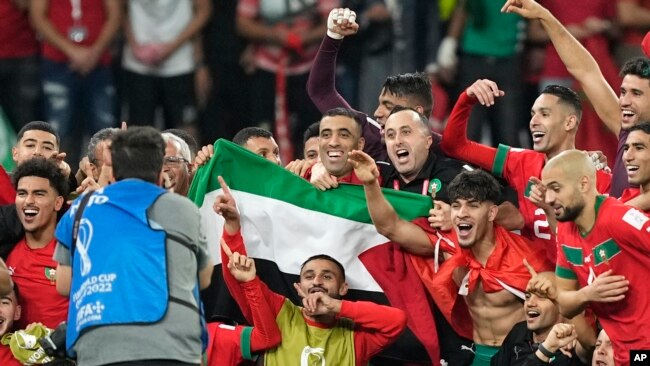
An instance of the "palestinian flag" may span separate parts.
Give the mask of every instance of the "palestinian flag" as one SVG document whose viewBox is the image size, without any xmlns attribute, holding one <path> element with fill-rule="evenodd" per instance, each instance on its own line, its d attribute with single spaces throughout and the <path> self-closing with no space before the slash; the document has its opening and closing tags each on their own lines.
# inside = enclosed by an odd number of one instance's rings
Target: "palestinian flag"
<svg viewBox="0 0 650 366">
<path fill-rule="evenodd" d="M 220 264 L 219 245 L 223 221 L 212 209 L 213 201 L 222 191 L 216 178 L 220 174 L 229 185 L 241 215 L 242 232 L 249 256 L 255 258 L 259 277 L 273 290 L 286 296 L 296 303 L 300 303 L 292 284 L 298 280 L 300 264 L 310 256 L 323 253 L 338 259 L 346 269 L 346 278 L 351 290 L 346 298 L 352 300 L 367 300 L 395 306 L 406 311 L 409 327 L 395 344 L 381 354 L 376 364 L 395 364 L 396 360 L 426 362 L 439 359 L 438 340 L 432 310 L 423 285 L 410 259 L 398 246 L 376 232 L 368 212 L 362 186 L 342 185 L 336 189 L 321 192 L 303 179 L 228 141 L 220 140 L 215 144 L 215 156 L 196 173 L 188 195 L 200 208 L 212 258 L 218 264 L 214 272 L 212 285 L 202 295 L 208 319 L 216 315 L 243 319 L 237 306 L 230 296 L 223 280 Z M 427 215 L 432 203 L 429 197 L 385 189 L 384 194 L 403 219 L 410 220 Z"/>
</svg>

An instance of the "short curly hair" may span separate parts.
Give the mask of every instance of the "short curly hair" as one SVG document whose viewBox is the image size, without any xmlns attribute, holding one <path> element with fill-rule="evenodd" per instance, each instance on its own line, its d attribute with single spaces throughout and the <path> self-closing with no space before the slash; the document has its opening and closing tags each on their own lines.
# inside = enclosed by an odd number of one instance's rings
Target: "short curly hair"
<svg viewBox="0 0 650 366">
<path fill-rule="evenodd" d="M 69 192 L 68 178 L 58 167 L 53 161 L 42 157 L 35 157 L 21 163 L 13 173 L 13 180 L 15 189 L 18 189 L 18 182 L 24 177 L 34 176 L 47 179 L 49 182 L 51 187 L 54 188 L 58 195 L 66 197 Z"/>
</svg>

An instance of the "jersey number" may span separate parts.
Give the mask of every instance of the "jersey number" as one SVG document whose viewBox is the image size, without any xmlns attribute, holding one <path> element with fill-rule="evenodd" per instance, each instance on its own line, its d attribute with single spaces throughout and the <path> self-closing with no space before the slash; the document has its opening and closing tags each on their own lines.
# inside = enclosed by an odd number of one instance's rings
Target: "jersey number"
<svg viewBox="0 0 650 366">
<path fill-rule="evenodd" d="M 546 218 L 545 211 L 541 208 L 537 208 L 534 213 L 536 217 L 541 216 L 545 219 L 534 220 L 534 234 L 539 238 L 546 240 L 550 240 L 551 236 L 549 232 L 549 224 Z"/>
</svg>

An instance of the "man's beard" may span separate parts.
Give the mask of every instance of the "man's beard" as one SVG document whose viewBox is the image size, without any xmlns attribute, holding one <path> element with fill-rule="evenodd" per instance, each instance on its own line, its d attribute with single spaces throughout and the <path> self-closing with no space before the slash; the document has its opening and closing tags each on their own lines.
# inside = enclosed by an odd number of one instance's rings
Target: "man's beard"
<svg viewBox="0 0 650 366">
<path fill-rule="evenodd" d="M 585 206 L 584 201 L 573 206 L 565 206 L 564 209 L 564 213 L 560 216 L 556 217 L 556 219 L 560 222 L 565 222 L 574 221 L 581 213 Z"/>
</svg>

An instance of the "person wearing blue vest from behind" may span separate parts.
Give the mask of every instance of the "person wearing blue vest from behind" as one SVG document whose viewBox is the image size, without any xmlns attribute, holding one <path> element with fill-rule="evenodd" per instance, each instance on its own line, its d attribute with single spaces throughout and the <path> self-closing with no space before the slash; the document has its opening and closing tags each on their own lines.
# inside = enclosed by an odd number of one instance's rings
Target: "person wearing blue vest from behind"
<svg viewBox="0 0 650 366">
<path fill-rule="evenodd" d="M 159 132 L 150 127 L 135 127 L 116 133 L 111 146 L 113 172 L 116 182 L 93 192 L 84 206 L 85 195 L 78 198 L 61 220 L 56 230 L 57 246 L 53 257 L 59 264 L 57 271 L 57 291 L 70 297 L 66 346 L 69 354 L 76 354 L 78 366 L 116 365 L 200 365 L 202 346 L 206 340 L 198 290 L 209 286 L 213 265 L 210 260 L 198 208 L 187 198 L 165 191 L 160 187 L 165 145 Z M 73 238 L 74 226 L 78 228 L 75 242 Z"/>
</svg>

